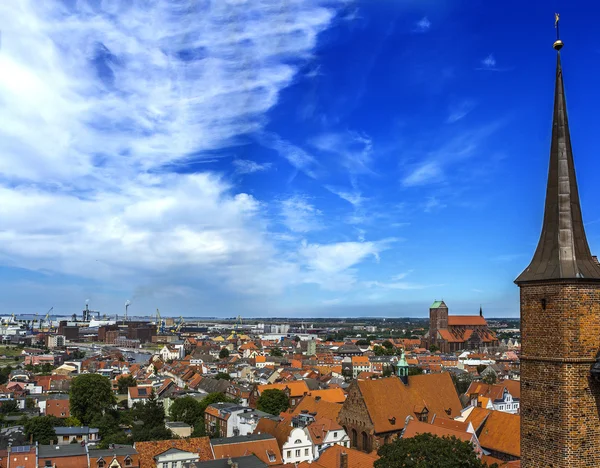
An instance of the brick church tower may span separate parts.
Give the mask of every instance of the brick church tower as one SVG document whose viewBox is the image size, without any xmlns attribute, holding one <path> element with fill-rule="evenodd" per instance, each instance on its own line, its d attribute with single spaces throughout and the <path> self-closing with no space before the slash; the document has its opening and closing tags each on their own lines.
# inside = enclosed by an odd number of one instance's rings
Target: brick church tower
<svg viewBox="0 0 600 468">
<path fill-rule="evenodd" d="M 569 130 L 560 53 L 563 43 L 558 39 L 553 46 L 557 51 L 556 80 L 550 161 L 542 233 L 531 263 L 515 281 L 520 288 L 522 340 L 521 371 L 521 450 L 523 467 L 600 467 L 600 386 L 591 372 L 600 348 L 600 265 L 590 252 L 583 224 Z"/>
</svg>

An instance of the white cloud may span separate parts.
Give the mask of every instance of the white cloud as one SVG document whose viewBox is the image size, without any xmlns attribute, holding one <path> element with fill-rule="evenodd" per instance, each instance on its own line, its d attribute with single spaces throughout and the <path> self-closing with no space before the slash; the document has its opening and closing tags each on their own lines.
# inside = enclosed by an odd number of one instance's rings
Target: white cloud
<svg viewBox="0 0 600 468">
<path fill-rule="evenodd" d="M 481 63 L 482 67 L 490 69 L 496 67 L 496 60 L 492 54 L 490 54 L 482 60 Z"/>
<path fill-rule="evenodd" d="M 251 160 L 235 159 L 233 161 L 233 165 L 237 174 L 249 174 L 257 172 L 261 172 L 269 170 L 273 165 L 270 163 L 265 163 L 261 164 Z"/>
<path fill-rule="evenodd" d="M 335 15 L 334 1 L 292 0 L 221 1 L 186 5 L 166 0 L 150 2 L 24 0 L 0 3 L 0 16 L 3 20 L 0 60 L 0 184 L 2 231 L 0 235 L 0 257 L 5 265 L 35 270 L 47 270 L 101 281 L 119 288 L 140 288 L 149 283 L 171 291 L 190 291 L 206 283 L 238 293 L 273 293 L 303 282 L 303 263 L 282 254 L 267 227 L 266 207 L 251 195 L 238 190 L 218 174 L 168 172 L 172 166 L 218 159 L 218 150 L 241 143 L 240 136 L 263 131 L 265 113 L 276 104 L 281 90 L 291 84 L 299 68 L 298 60 L 311 57 L 319 33 L 330 25 Z M 274 147 L 288 151 L 288 160 L 309 174 L 319 166 L 311 156 L 273 136 Z M 233 166 L 240 174 L 269 169 L 267 165 L 239 159 Z"/>
<path fill-rule="evenodd" d="M 279 155 L 287 160 L 292 167 L 312 178 L 316 178 L 317 174 L 320 170 L 320 166 L 316 159 L 310 154 L 301 148 L 283 139 L 276 135 L 267 133 L 262 133 L 259 137 L 259 141 L 264 146 L 275 150 Z"/>
<path fill-rule="evenodd" d="M 366 200 L 359 191 L 351 191 L 329 185 L 326 185 L 325 188 L 342 199 L 346 201 L 355 207 L 360 207 Z"/>
<path fill-rule="evenodd" d="M 447 123 L 454 123 L 462 119 L 468 115 L 475 107 L 475 103 L 471 101 L 467 100 L 452 106 L 449 112 L 447 119 Z"/>
<path fill-rule="evenodd" d="M 343 133 L 323 133 L 314 138 L 310 141 L 311 145 L 321 151 L 331 154 L 337 158 L 337 162 L 347 170 L 351 175 L 364 174 L 373 174 L 371 167 L 372 159 L 372 142 L 371 138 L 365 135 L 354 132 L 345 132 Z"/>
<path fill-rule="evenodd" d="M 308 201 L 305 197 L 297 196 L 293 196 L 281 202 L 281 212 L 284 224 L 293 232 L 304 233 L 311 231 L 320 229 L 323 227 L 322 223 L 319 219 L 322 213 L 312 205 Z"/>
<path fill-rule="evenodd" d="M 403 178 L 402 182 L 405 187 L 410 187 L 428 184 L 442 179 L 443 173 L 441 166 L 436 161 L 429 161 L 419 165 Z"/>
<path fill-rule="evenodd" d="M 417 32 L 423 33 L 428 31 L 431 27 L 431 23 L 429 19 L 426 17 L 424 17 L 418 21 L 415 25 L 414 31 Z"/>
<path fill-rule="evenodd" d="M 347 290 L 357 283 L 357 273 L 354 267 L 360 263 L 366 261 L 369 257 L 378 262 L 380 253 L 389 248 L 396 239 L 391 238 L 375 242 L 342 242 L 327 244 L 311 244 L 304 242 L 299 250 L 300 263 L 304 265 L 307 271 L 303 282 L 319 284 L 321 288 L 328 290 Z"/>
</svg>

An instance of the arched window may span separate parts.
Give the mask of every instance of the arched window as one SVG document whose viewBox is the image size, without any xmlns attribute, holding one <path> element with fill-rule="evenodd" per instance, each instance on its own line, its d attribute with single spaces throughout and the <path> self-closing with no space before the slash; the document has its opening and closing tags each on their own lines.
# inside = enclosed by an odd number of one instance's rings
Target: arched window
<svg viewBox="0 0 600 468">
<path fill-rule="evenodd" d="M 357 448 L 357 441 L 358 443 L 357 436 L 357 431 L 354 429 L 352 429 L 351 434 L 351 443 L 352 447 Z"/>
<path fill-rule="evenodd" d="M 369 441 L 367 433 L 363 431 L 362 434 L 362 450 L 366 452 L 370 452 L 369 443 Z"/>
</svg>

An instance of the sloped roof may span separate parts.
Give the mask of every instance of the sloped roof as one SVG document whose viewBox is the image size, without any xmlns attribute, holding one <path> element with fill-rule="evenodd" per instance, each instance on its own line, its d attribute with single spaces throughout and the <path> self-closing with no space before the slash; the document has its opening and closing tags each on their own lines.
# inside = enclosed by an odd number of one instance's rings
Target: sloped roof
<svg viewBox="0 0 600 468">
<path fill-rule="evenodd" d="M 310 413 L 316 413 L 318 418 L 325 418 L 333 420 L 337 420 L 338 415 L 342 408 L 342 404 L 332 402 L 321 399 L 322 400 L 318 400 L 313 396 L 306 395 L 294 409 L 281 414 L 280 416 L 289 421 L 293 417 L 298 415 L 303 412 Z"/>
<path fill-rule="evenodd" d="M 355 449 L 343 447 L 339 445 L 334 445 L 322 452 L 322 454 L 317 461 L 310 464 L 300 464 L 298 468 L 313 467 L 336 468 L 340 466 L 340 453 L 346 453 L 348 458 L 348 468 L 372 468 L 379 457 L 375 452 L 369 454 Z"/>
<path fill-rule="evenodd" d="M 471 411 L 466 419 L 466 422 L 470 422 L 474 427 L 475 431 L 479 431 L 479 430 L 485 421 L 492 411 L 484 408 L 476 407 L 471 410 Z"/>
<path fill-rule="evenodd" d="M 447 305 L 443 302 L 445 301 L 433 301 L 435 302 L 431 305 L 430 309 L 436 309 L 442 307 L 446 307 L 447 309 Z"/>
<path fill-rule="evenodd" d="M 305 381 L 299 380 L 301 381 L 291 381 L 283 383 L 279 383 L 262 385 L 258 385 L 257 388 L 260 394 L 266 390 L 273 389 L 284 390 L 288 388 L 290 392 L 290 397 L 298 397 L 302 396 L 306 394 L 310 391 Z"/>
<path fill-rule="evenodd" d="M 339 387 L 335 387 L 337 388 L 333 388 L 318 390 L 313 390 L 307 395 L 315 398 L 320 397 L 321 400 L 336 403 L 342 403 L 346 400 L 346 395 L 344 391 Z"/>
<path fill-rule="evenodd" d="M 480 444 L 483 448 L 515 456 L 520 457 L 520 415 L 497 411 L 491 411 L 489 415 L 485 420 L 483 427 L 479 433 L 479 438 Z"/>
<path fill-rule="evenodd" d="M 383 378 L 375 380 L 362 380 L 355 383 L 363 396 L 367 409 L 375 427 L 375 432 L 399 431 L 408 415 L 415 416 L 415 408 L 427 408 L 431 416 L 453 418 L 459 415 L 462 407 L 449 373 L 440 374 L 433 374 L 410 376 L 408 385 L 404 385 L 400 379 L 396 377 Z"/>
<path fill-rule="evenodd" d="M 154 468 L 155 464 L 154 457 L 171 449 L 176 449 L 194 453 L 198 453 L 200 461 L 213 460 L 212 450 L 210 445 L 210 441 L 208 437 L 198 437 L 200 438 L 178 439 L 144 442 L 137 442 L 134 447 L 139 454 L 140 464 L 140 468 Z"/>
<path fill-rule="evenodd" d="M 246 456 L 253 454 L 269 466 L 282 464 L 283 462 L 279 446 L 275 437 L 267 433 L 262 434 L 218 439 L 213 439 L 211 443 L 215 459 Z M 275 458 L 272 462 L 269 455 Z"/>
<path fill-rule="evenodd" d="M 478 315 L 448 315 L 448 326 L 484 326 L 488 324 L 485 318 Z"/>
<path fill-rule="evenodd" d="M 417 435 L 427 433 L 441 437 L 451 437 L 453 436 L 463 441 L 470 442 L 475 437 L 474 434 L 468 433 L 465 431 L 461 431 L 437 425 L 427 423 L 415 420 L 411 420 L 407 425 L 402 435 L 402 438 L 411 438 Z"/>
</svg>

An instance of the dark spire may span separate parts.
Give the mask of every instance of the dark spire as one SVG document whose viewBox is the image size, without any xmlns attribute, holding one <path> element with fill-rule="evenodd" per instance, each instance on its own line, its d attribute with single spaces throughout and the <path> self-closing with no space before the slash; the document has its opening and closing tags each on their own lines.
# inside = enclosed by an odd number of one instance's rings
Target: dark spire
<svg viewBox="0 0 600 468">
<path fill-rule="evenodd" d="M 480 306 L 480 310 L 479 313 L 480 317 L 483 317 L 482 308 L 481 304 Z"/>
<path fill-rule="evenodd" d="M 531 263 L 514 282 L 518 283 L 549 280 L 572 279 L 600 280 L 600 267 L 591 254 L 584 229 L 578 192 L 567 115 L 560 52 L 557 52 L 557 59 L 553 122 L 550 161 L 543 225 L 540 239 Z M 558 51 L 563 47 L 562 41 L 558 38 L 553 47 Z"/>
</svg>

